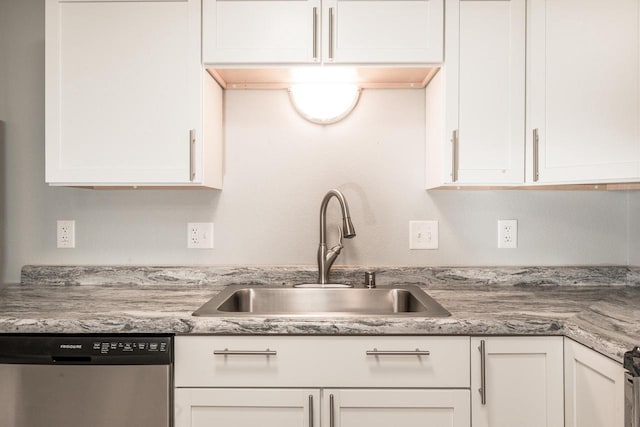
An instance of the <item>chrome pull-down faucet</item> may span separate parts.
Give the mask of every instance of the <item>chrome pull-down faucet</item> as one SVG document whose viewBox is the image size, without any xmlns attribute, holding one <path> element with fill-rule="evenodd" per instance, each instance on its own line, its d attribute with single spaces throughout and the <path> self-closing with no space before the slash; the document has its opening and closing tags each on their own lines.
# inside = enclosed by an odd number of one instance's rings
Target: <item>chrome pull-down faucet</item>
<svg viewBox="0 0 640 427">
<path fill-rule="evenodd" d="M 347 202 L 343 194 L 335 188 L 326 193 L 322 201 L 320 209 L 320 241 L 317 255 L 318 269 L 319 274 L 318 279 L 318 284 L 327 284 L 329 273 L 331 267 L 343 248 L 342 242 L 344 238 L 352 238 L 356 236 L 355 229 L 351 221 Z M 339 228 L 340 236 L 339 244 L 327 250 L 326 239 L 326 214 L 328 203 L 333 196 L 339 201 L 342 214 L 342 227 Z"/>
</svg>

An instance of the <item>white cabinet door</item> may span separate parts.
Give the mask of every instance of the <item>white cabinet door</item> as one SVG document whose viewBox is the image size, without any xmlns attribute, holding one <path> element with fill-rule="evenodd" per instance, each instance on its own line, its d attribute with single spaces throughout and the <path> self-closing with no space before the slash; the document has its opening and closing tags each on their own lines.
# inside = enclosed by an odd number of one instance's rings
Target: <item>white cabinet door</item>
<svg viewBox="0 0 640 427">
<path fill-rule="evenodd" d="M 588 348 L 565 337 L 565 387 L 566 427 L 624 427 L 624 370 L 622 365 Z"/>
<path fill-rule="evenodd" d="M 379 390 L 371 389 L 367 390 L 357 389 L 324 389 L 323 394 L 323 407 L 322 418 L 324 427 L 386 427 L 390 426 L 417 427 L 431 426 L 436 427 L 470 427 L 469 390 L 409 390 L 391 389 Z"/>
<path fill-rule="evenodd" d="M 241 64 L 286 64 L 324 62 L 347 63 L 420 64 L 441 62 L 443 54 L 443 0 L 327 0 L 322 2 L 318 0 L 203 0 L 203 62 L 210 65 Z"/>
<path fill-rule="evenodd" d="M 426 188 L 433 188 L 450 185 L 497 185 L 520 184 L 524 183 L 525 151 L 525 61 L 526 5 L 525 0 L 492 1 L 486 0 L 451 0 L 446 3 L 445 48 L 446 64 L 428 85 L 426 92 Z"/>
<path fill-rule="evenodd" d="M 639 2 L 635 0 L 531 0 L 528 30 L 529 55 L 528 62 L 528 76 L 529 102 L 527 138 L 530 146 L 534 146 L 534 128 L 538 133 L 538 159 L 539 183 L 604 182 L 638 178 L 639 174 L 640 149 L 639 128 L 640 124 L 639 79 L 640 39 L 638 35 L 639 21 Z M 535 153 L 530 148 L 532 156 L 530 165 L 534 166 Z M 533 182 L 535 177 L 528 172 L 528 181 Z"/>
<path fill-rule="evenodd" d="M 319 409 L 320 401 L 320 393 L 318 389 L 217 389 L 179 388 L 175 391 L 175 427 L 257 427 L 311 427 L 320 425 Z"/>
<path fill-rule="evenodd" d="M 323 5 L 323 56 L 325 61 L 339 63 L 437 63 L 442 61 L 443 33 L 443 0 L 324 0 Z"/>
<path fill-rule="evenodd" d="M 319 40 L 321 19 L 320 0 L 203 0 L 203 63 L 208 64 L 275 63 L 302 63 L 319 62 L 320 52 Z"/>
<path fill-rule="evenodd" d="M 486 338 L 472 338 L 471 349 L 472 355 L 471 362 L 472 376 L 471 381 L 472 425 L 476 427 L 564 427 L 563 394 L 563 337 L 488 337 Z M 482 367 L 481 343 L 484 343 L 485 360 L 484 373 L 485 382 L 483 388 L 482 381 L 483 374 Z M 483 404 L 480 389 L 483 389 L 487 400 Z"/>
<path fill-rule="evenodd" d="M 445 136 L 456 140 L 447 145 L 452 161 L 445 164 L 451 169 L 456 168 L 455 173 L 446 174 L 457 179 L 456 184 L 520 184 L 524 183 L 525 149 L 525 47 L 526 4 L 524 0 L 494 1 L 490 0 L 455 0 L 447 2 L 446 45 L 446 129 Z"/>
<path fill-rule="evenodd" d="M 46 181 L 55 184 L 192 184 L 192 168 L 198 167 L 194 181 L 202 181 L 202 169 L 193 163 L 189 131 L 195 130 L 197 145 L 195 151 L 202 152 L 202 117 L 203 71 L 200 60 L 200 0 L 146 1 L 70 1 L 46 0 Z"/>
<path fill-rule="evenodd" d="M 464 388 L 469 386 L 469 337 L 458 336 L 347 336 L 178 336 L 175 341 L 175 386 L 180 387 L 299 387 L 349 387 Z M 374 349 L 396 352 L 408 352 L 403 355 L 371 355 L 366 353 Z M 237 354 L 225 355 L 219 353 L 224 350 L 258 352 L 250 356 Z M 429 355 L 412 355 L 416 349 L 428 351 Z"/>
</svg>

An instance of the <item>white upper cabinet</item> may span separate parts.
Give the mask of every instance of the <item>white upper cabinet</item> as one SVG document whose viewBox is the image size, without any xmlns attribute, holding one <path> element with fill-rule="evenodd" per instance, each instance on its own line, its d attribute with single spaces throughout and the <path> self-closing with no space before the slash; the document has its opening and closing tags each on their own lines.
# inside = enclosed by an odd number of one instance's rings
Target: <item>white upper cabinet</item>
<svg viewBox="0 0 640 427">
<path fill-rule="evenodd" d="M 323 57 L 327 62 L 342 63 L 438 63 L 442 61 L 443 38 L 443 0 L 323 0 Z"/>
<path fill-rule="evenodd" d="M 427 88 L 427 189 L 449 184 L 460 185 L 491 185 L 520 184 L 524 183 L 525 149 L 525 107 L 526 7 L 525 0 L 488 1 L 484 0 L 451 0 L 446 2 L 445 65 Z"/>
<path fill-rule="evenodd" d="M 224 0 L 203 0 L 203 61 L 208 64 L 275 63 L 310 63 L 319 61 L 320 51 L 319 39 L 321 19 L 320 0 L 248 0 L 244 1 Z"/>
<path fill-rule="evenodd" d="M 608 182 L 639 178 L 640 149 L 639 62 L 640 47 L 639 26 L 639 2 L 635 0 L 530 0 L 528 75 L 528 128 L 527 135 L 530 157 L 527 182 L 553 183 Z"/>
<path fill-rule="evenodd" d="M 242 64 L 284 64 L 321 62 L 350 63 L 415 64 L 442 62 L 443 28 L 443 0 L 289 0 L 285 1 L 273 0 L 203 0 L 203 62 L 209 65 Z"/>
<path fill-rule="evenodd" d="M 142 185 L 221 186 L 222 114 L 220 89 L 204 71 L 200 61 L 201 31 L 201 8 L 199 0 L 167 1 L 46 1 L 46 182 L 56 185 Z M 212 164 L 216 171 L 204 169 Z"/>
</svg>

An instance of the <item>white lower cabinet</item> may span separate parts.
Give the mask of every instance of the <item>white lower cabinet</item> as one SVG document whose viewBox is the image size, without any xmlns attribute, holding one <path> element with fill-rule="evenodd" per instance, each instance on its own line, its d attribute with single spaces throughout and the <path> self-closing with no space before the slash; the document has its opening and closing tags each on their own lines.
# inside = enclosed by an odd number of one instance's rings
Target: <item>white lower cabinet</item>
<svg viewBox="0 0 640 427">
<path fill-rule="evenodd" d="M 175 427 L 290 427 L 425 427 L 624 427 L 624 372 L 622 365 L 569 339 L 560 337 L 368 336 L 178 336 L 175 341 Z"/>
<path fill-rule="evenodd" d="M 439 427 L 470 427 L 469 390 L 449 390 L 375 389 L 325 389 L 323 393 L 323 400 L 322 413 L 323 426 L 344 427 L 386 427 L 391 426 L 414 427 L 430 426 Z"/>
<path fill-rule="evenodd" d="M 175 427 L 231 426 L 236 427 L 311 427 L 316 426 L 331 427 L 385 427 L 395 425 L 405 427 L 431 426 L 438 427 L 469 427 L 469 390 L 367 389 L 295 389 L 273 388 L 252 389 L 246 388 L 223 388 L 219 389 L 179 388 L 175 394 Z"/>
<path fill-rule="evenodd" d="M 231 426 L 236 427 L 358 427 L 362 426 L 375 427 L 397 426 L 470 427 L 469 363 L 469 337 L 289 337 L 285 336 L 241 337 L 175 337 L 175 427 Z"/>
<path fill-rule="evenodd" d="M 563 337 L 477 337 L 471 339 L 471 379 L 472 425 L 476 427 L 562 427 L 564 423 L 563 402 Z"/>
<path fill-rule="evenodd" d="M 175 392 L 175 427 L 198 427 L 213 426 L 254 427 L 258 426 L 265 427 L 311 427 L 320 425 L 320 389 L 267 389 L 231 388 L 178 388 Z"/>
<path fill-rule="evenodd" d="M 565 338 L 565 387 L 566 427 L 624 427 L 624 370 L 622 365 L 570 339 Z"/>
</svg>

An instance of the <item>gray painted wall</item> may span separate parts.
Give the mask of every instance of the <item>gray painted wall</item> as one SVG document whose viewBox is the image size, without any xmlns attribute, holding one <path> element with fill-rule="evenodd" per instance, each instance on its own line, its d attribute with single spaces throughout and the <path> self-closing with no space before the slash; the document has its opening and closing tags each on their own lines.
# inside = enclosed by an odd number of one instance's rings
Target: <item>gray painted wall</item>
<svg viewBox="0 0 640 427">
<path fill-rule="evenodd" d="M 5 46 L 8 38 L 7 29 L 7 13 L 6 6 L 7 0 L 0 0 L 0 283 L 4 275 L 4 249 L 5 245 L 4 230 L 4 219 L 6 206 L 5 201 L 5 187 L 7 183 L 6 169 L 4 159 L 5 141 L 4 143 L 5 125 L 4 125 L 7 115 L 7 97 L 6 92 L 7 82 L 6 71 L 7 67 L 6 54 L 7 50 Z"/>
<path fill-rule="evenodd" d="M 629 229 L 627 239 L 628 237 L 628 265 L 640 266 L 640 191 L 634 191 L 632 192 L 628 192 L 628 221 Z"/>
<path fill-rule="evenodd" d="M 324 192 L 334 186 L 345 191 L 359 236 L 348 242 L 338 263 L 353 265 L 556 265 L 627 264 L 629 251 L 636 265 L 640 260 L 628 237 L 628 217 L 640 200 L 623 192 L 466 191 L 428 192 L 424 191 L 424 92 L 419 90 L 365 90 L 356 111 L 343 122 L 323 128 L 303 121 L 290 107 L 286 91 L 238 91 L 226 93 L 226 171 L 224 191 L 176 191 L 154 190 L 99 191 L 48 187 L 44 183 L 44 9 L 42 0 L 15 1 L 1 0 L 0 73 L 7 73 L 0 86 L 6 106 L 0 101 L 0 120 L 6 121 L 6 157 L 1 164 L 5 187 L 4 252 L 0 269 L 3 281 L 16 282 L 23 264 L 314 264 L 318 235 L 318 208 Z M 408 221 L 414 219 L 440 220 L 440 250 L 431 251 L 408 251 Z M 186 222 L 215 221 L 215 250 L 186 250 Z M 512 250 L 497 249 L 497 219 L 519 219 L 519 249 Z M 55 249 L 55 220 L 76 219 L 77 249 Z M 337 211 L 330 205 L 332 238 Z"/>
</svg>

